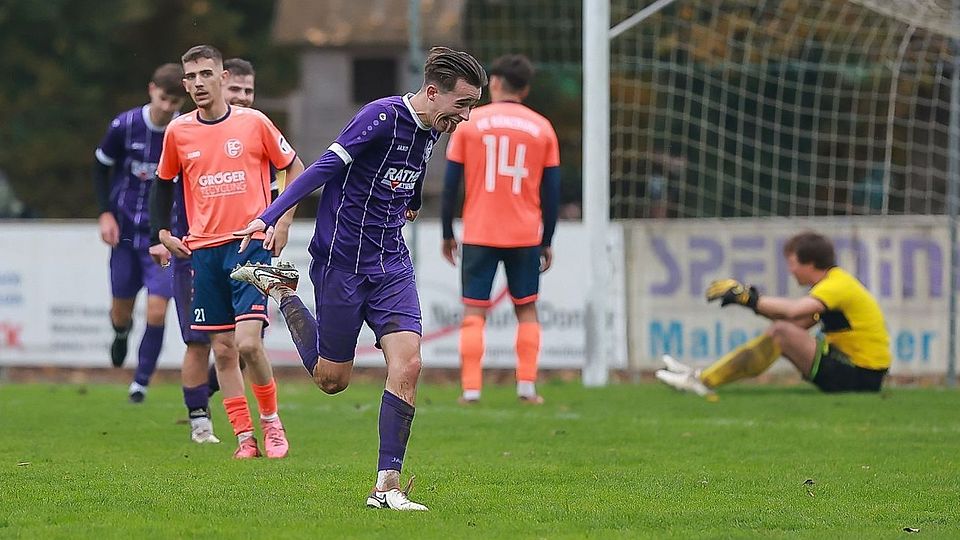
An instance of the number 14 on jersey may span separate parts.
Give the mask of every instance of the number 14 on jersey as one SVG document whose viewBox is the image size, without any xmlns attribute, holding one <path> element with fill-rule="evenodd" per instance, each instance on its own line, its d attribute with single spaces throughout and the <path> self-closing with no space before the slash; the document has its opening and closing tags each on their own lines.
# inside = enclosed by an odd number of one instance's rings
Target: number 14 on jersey
<svg viewBox="0 0 960 540">
<path fill-rule="evenodd" d="M 485 170 L 484 174 L 486 192 L 495 192 L 498 176 L 506 177 L 511 179 L 512 194 L 519 195 L 521 191 L 522 181 L 528 176 L 529 170 L 523 166 L 526 152 L 526 145 L 522 143 L 516 144 L 512 166 L 509 161 L 510 137 L 505 135 L 499 136 L 488 134 L 482 137 L 486 152 Z"/>
</svg>

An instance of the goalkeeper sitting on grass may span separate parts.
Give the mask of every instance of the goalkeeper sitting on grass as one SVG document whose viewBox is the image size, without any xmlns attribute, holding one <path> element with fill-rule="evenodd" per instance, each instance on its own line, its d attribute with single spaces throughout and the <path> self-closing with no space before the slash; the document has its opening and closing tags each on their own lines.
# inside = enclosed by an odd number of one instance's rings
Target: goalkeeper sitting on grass
<svg viewBox="0 0 960 540">
<path fill-rule="evenodd" d="M 720 300 L 721 306 L 740 304 L 773 321 L 763 334 L 738 347 L 703 370 L 695 370 L 667 356 L 663 358 L 667 368 L 656 372 L 657 379 L 677 389 L 710 396 L 717 386 L 764 373 L 782 354 L 798 369 L 804 378 L 825 392 L 878 392 L 890 364 L 889 338 L 882 313 L 874 297 L 856 278 L 836 265 L 833 245 L 825 236 L 811 232 L 803 232 L 789 239 L 784 246 L 784 255 L 791 273 L 801 286 L 812 286 L 807 296 L 795 299 L 761 295 L 755 287 L 744 285 L 733 279 L 715 280 L 709 286 L 705 295 L 708 301 Z M 815 338 L 808 329 L 819 322 L 821 327 Z"/>
</svg>

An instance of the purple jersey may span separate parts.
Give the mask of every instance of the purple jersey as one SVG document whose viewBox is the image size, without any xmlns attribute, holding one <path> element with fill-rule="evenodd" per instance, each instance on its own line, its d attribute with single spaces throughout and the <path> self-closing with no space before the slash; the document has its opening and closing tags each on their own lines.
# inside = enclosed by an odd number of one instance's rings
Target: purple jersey
<svg viewBox="0 0 960 540">
<path fill-rule="evenodd" d="M 261 217 L 266 223 L 274 223 L 284 211 L 321 185 L 325 185 L 319 204 L 316 229 L 309 252 L 318 263 L 355 274 L 377 274 L 391 272 L 411 267 L 411 261 L 400 230 L 406 222 L 405 213 L 423 177 L 434 146 L 441 133 L 424 125 L 414 113 L 408 95 L 379 99 L 364 106 L 348 124 L 323 156 L 296 179 Z"/>
<path fill-rule="evenodd" d="M 112 168 L 110 191 L 111 210 L 116 218 L 120 229 L 120 239 L 132 242 L 135 248 L 149 248 L 150 227 L 148 219 L 149 209 L 148 198 L 151 184 L 155 177 L 162 146 L 164 128 L 154 125 L 149 118 L 149 104 L 123 112 L 113 119 L 95 154 L 100 163 Z"/>
</svg>

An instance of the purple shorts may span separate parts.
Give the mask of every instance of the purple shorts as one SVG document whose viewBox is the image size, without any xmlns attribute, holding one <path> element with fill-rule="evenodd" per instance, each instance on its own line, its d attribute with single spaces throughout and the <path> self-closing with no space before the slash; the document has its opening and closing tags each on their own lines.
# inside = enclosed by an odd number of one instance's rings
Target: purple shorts
<svg viewBox="0 0 960 540">
<path fill-rule="evenodd" d="M 192 263 L 190 258 L 183 259 L 172 257 L 173 277 L 173 290 L 178 319 L 182 338 L 185 344 L 194 343 L 208 344 L 210 342 L 208 333 L 191 329 L 193 318 L 192 310 L 193 288 L 193 270 Z"/>
<path fill-rule="evenodd" d="M 153 261 L 147 248 L 140 249 L 134 248 L 130 241 L 121 241 L 116 247 L 112 249 L 109 263 L 112 297 L 126 299 L 135 298 L 140 289 L 146 287 L 148 295 L 161 297 L 169 299 L 173 296 L 172 272 L 170 268 L 163 269 Z"/>
<path fill-rule="evenodd" d="M 413 268 L 380 274 L 361 275 L 314 263 L 309 272 L 314 285 L 317 314 L 319 356 L 330 361 L 345 362 L 354 359 L 361 326 L 364 321 L 373 330 L 378 342 L 385 335 L 401 331 L 410 331 L 422 335 L 421 313 Z"/>
</svg>

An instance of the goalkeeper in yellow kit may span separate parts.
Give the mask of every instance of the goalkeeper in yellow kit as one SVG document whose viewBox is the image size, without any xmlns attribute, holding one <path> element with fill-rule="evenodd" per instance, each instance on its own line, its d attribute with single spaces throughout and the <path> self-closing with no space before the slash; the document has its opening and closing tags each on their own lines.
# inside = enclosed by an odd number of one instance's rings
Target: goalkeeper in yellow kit
<svg viewBox="0 0 960 540">
<path fill-rule="evenodd" d="M 666 368 L 655 373 L 659 380 L 677 389 L 709 396 L 717 386 L 763 373 L 782 355 L 792 363 L 806 379 L 825 392 L 878 392 L 891 362 L 889 339 L 882 313 L 874 297 L 854 276 L 836 266 L 834 249 L 830 239 L 813 232 L 803 232 L 788 239 L 783 250 L 789 270 L 800 285 L 811 286 L 808 295 L 800 298 L 784 298 L 759 294 L 755 287 L 744 285 L 733 279 L 715 280 L 709 286 L 705 295 L 708 301 L 720 300 L 721 306 L 738 303 L 773 321 L 763 334 L 735 349 L 703 370 L 695 370 L 665 355 Z M 822 326 L 816 336 L 810 334 L 808 329 L 818 323 Z"/>
</svg>

